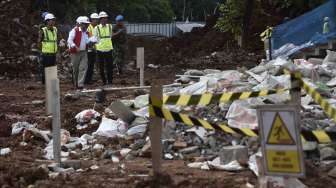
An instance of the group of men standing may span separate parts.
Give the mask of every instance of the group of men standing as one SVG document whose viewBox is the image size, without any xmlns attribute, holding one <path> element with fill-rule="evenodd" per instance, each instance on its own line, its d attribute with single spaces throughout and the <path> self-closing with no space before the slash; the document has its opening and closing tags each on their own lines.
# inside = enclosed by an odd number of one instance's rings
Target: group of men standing
<svg viewBox="0 0 336 188">
<path fill-rule="evenodd" d="M 98 66 L 103 85 L 110 86 L 112 83 L 114 66 L 116 68 L 118 74 L 123 74 L 124 62 L 127 38 L 126 37 L 127 30 L 123 22 L 124 19 L 122 15 L 118 15 L 115 19 L 116 25 L 109 24 L 108 21 L 109 15 L 103 11 L 98 14 L 96 13 L 92 13 L 89 18 L 86 16 L 81 16 L 77 18 L 76 25 L 69 33 L 67 44 L 71 59 L 72 73 L 74 86 L 78 89 L 83 89 L 85 85 L 92 84 L 95 65 Z M 43 15 L 46 25 L 41 30 L 39 34 L 39 44 L 41 44 L 42 60 L 43 68 L 56 65 L 56 54 L 58 50 L 57 40 L 58 36 L 57 28 L 55 26 L 55 15 L 48 13 Z M 43 74 L 42 82 L 44 82 L 44 68 L 42 76 Z"/>
</svg>

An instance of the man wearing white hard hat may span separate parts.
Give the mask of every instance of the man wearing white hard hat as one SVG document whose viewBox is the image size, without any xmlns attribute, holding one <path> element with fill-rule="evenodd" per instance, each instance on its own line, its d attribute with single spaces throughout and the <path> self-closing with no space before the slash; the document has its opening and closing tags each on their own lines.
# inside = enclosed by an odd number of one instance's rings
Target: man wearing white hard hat
<svg viewBox="0 0 336 188">
<path fill-rule="evenodd" d="M 90 43 L 88 34 L 87 30 L 88 26 L 90 23 L 89 18 L 85 16 L 81 16 L 76 19 L 77 25 L 69 32 L 68 43 L 69 51 L 71 55 L 71 61 L 73 72 L 73 78 L 74 84 L 77 89 L 83 89 L 84 85 L 85 77 L 87 69 L 87 62 L 88 60 L 87 55 L 87 51 L 89 43 Z"/>
<path fill-rule="evenodd" d="M 112 41 L 112 25 L 107 23 L 108 21 L 108 17 L 107 13 L 103 11 L 99 13 L 100 23 L 100 24 L 95 27 L 94 31 L 94 35 L 96 39 L 97 60 L 97 64 L 99 65 L 101 80 L 102 78 L 103 85 L 111 85 L 113 76 L 112 74 L 113 72 L 113 61 L 112 52 L 113 48 Z"/>
<path fill-rule="evenodd" d="M 41 50 L 42 55 L 41 56 L 43 68 L 42 73 L 42 82 L 44 85 L 45 81 L 45 69 L 46 67 L 55 66 L 56 64 L 56 54 L 58 50 L 57 41 L 57 36 L 58 34 L 57 29 L 55 26 L 55 19 L 56 19 L 54 15 L 50 13 L 48 13 L 44 15 L 45 26 L 41 28 L 40 33 L 39 31 L 38 43 Z"/>
<path fill-rule="evenodd" d="M 95 45 L 91 45 L 88 49 L 88 66 L 86 75 L 85 80 L 85 84 L 92 84 L 92 78 L 93 76 L 96 59 L 96 49 Z M 92 13 L 90 16 L 91 22 L 87 30 L 89 37 L 89 38 L 93 37 L 94 28 L 98 25 L 99 19 L 99 15 L 96 13 Z"/>
</svg>

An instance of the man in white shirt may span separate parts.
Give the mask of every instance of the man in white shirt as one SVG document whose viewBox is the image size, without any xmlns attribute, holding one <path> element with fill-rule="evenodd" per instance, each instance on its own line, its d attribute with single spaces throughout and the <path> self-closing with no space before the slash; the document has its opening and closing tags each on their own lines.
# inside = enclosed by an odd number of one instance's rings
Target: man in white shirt
<svg viewBox="0 0 336 188">
<path fill-rule="evenodd" d="M 69 51 L 71 55 L 71 62 L 73 69 L 73 78 L 74 84 L 77 89 L 83 89 L 84 87 L 85 75 L 86 75 L 88 59 L 87 56 L 87 48 L 90 42 L 89 37 L 87 32 L 87 28 L 90 23 L 88 17 L 84 16 L 81 16 L 76 19 L 77 23 L 75 27 L 70 31 L 68 41 Z"/>
</svg>

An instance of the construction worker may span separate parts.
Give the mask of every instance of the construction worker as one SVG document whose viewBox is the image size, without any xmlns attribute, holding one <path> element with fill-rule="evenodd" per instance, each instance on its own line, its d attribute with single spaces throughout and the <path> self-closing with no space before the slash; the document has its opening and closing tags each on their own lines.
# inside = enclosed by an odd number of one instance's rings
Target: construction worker
<svg viewBox="0 0 336 188">
<path fill-rule="evenodd" d="M 73 78 L 74 84 L 77 89 L 84 89 L 85 74 L 86 76 L 88 58 L 87 55 L 87 51 L 89 43 L 90 43 L 88 34 L 87 29 L 90 23 L 89 18 L 85 16 L 81 16 L 76 19 L 77 25 L 70 31 L 69 35 L 68 40 L 69 51 L 71 55 L 71 61 L 73 72 Z"/>
<path fill-rule="evenodd" d="M 93 45 L 89 47 L 88 52 L 88 67 L 85 79 L 85 84 L 92 84 L 92 78 L 94 71 L 94 67 L 96 59 L 96 52 L 95 45 Z M 92 13 L 90 16 L 91 22 L 87 30 L 88 32 L 89 38 L 93 37 L 94 28 L 96 27 L 99 21 L 99 15 L 96 13 Z"/>
<path fill-rule="evenodd" d="M 330 21 L 329 17 L 325 17 L 324 19 L 323 30 L 323 34 L 328 34 L 330 31 L 330 25 L 329 21 Z"/>
<path fill-rule="evenodd" d="M 54 15 L 50 13 L 49 13 L 44 16 L 44 20 L 46 23 L 44 27 L 40 30 L 38 38 L 38 43 L 41 50 L 41 56 L 43 69 L 42 72 L 42 82 L 44 85 L 45 81 L 45 69 L 46 67 L 55 66 L 56 64 L 56 54 L 58 50 L 57 41 L 57 36 L 58 34 L 57 29 L 55 26 L 55 19 L 56 19 Z"/>
<path fill-rule="evenodd" d="M 123 22 L 124 19 L 122 15 L 118 15 L 115 20 L 116 21 L 116 25 L 113 28 L 113 32 L 112 37 L 114 48 L 113 53 L 114 51 L 114 65 L 116 66 L 118 73 L 118 74 L 122 74 L 125 64 L 125 54 L 127 47 L 127 30 Z"/>
<path fill-rule="evenodd" d="M 96 41 L 97 61 L 98 66 L 99 64 L 100 73 L 103 84 L 104 85 L 110 85 L 112 84 L 113 72 L 113 61 L 112 52 L 113 48 L 112 39 L 112 25 L 108 23 L 108 16 L 106 12 L 103 11 L 99 13 L 100 24 L 95 27 L 94 32 L 94 36 Z M 106 70 L 106 75 L 105 73 Z"/>
</svg>

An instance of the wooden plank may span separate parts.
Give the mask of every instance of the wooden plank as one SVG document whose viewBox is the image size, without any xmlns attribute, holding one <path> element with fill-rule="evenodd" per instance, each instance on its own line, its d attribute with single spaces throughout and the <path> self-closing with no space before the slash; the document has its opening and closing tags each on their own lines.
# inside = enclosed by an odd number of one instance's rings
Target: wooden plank
<svg viewBox="0 0 336 188">
<path fill-rule="evenodd" d="M 52 103 L 51 102 L 52 112 L 52 125 L 53 145 L 53 150 L 54 160 L 60 167 L 61 157 L 60 153 L 61 151 L 60 132 L 61 125 L 60 112 L 60 98 L 59 81 L 58 79 L 54 79 L 50 81 L 51 85 Z"/>
<path fill-rule="evenodd" d="M 45 81 L 46 99 L 46 103 L 45 101 L 46 107 L 46 112 L 47 114 L 51 114 L 52 112 L 52 105 L 51 105 L 53 100 L 52 95 L 52 89 L 51 80 L 57 79 L 57 66 L 54 66 L 50 67 L 46 67 L 45 70 Z"/>
<path fill-rule="evenodd" d="M 153 169 L 154 175 L 159 175 L 161 171 L 162 150 L 161 133 L 162 135 L 162 119 L 157 117 L 150 117 L 150 137 L 151 145 L 152 159 Z M 150 96 L 156 97 L 156 98 L 160 99 L 162 106 L 162 87 L 160 86 L 152 86 Z"/>
</svg>

